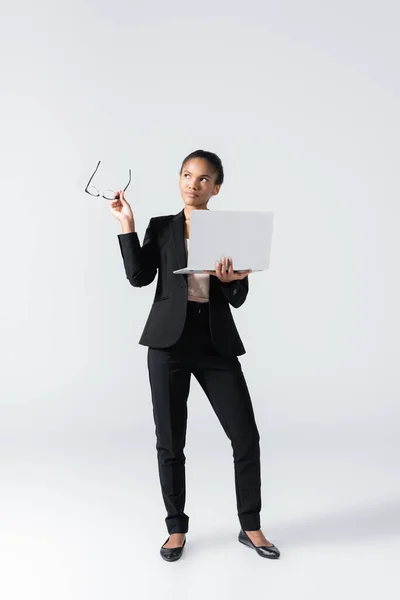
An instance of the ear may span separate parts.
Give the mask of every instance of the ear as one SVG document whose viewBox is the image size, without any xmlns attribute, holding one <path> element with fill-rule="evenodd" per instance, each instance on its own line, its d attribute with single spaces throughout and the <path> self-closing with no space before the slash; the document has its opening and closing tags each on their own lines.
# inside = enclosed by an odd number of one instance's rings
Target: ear
<svg viewBox="0 0 400 600">
<path fill-rule="evenodd" d="M 218 194 L 220 190 L 221 186 L 221 184 L 214 186 L 212 195 L 214 196 Z"/>
</svg>

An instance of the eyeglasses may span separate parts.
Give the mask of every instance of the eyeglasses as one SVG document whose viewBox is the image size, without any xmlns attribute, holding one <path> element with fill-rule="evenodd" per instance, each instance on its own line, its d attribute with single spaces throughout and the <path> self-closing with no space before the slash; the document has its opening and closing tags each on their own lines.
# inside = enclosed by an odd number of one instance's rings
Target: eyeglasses
<svg viewBox="0 0 400 600">
<path fill-rule="evenodd" d="M 112 190 L 108 189 L 102 194 L 100 194 L 99 190 L 94 186 L 91 183 L 92 180 L 97 171 L 101 161 L 99 161 L 94 172 L 90 178 L 85 188 L 85 192 L 93 196 L 97 197 L 101 196 L 106 199 L 110 200 L 114 200 L 116 192 Z M 123 191 L 125 192 L 131 181 L 131 169 L 129 169 L 129 180 L 126 186 Z"/>
</svg>

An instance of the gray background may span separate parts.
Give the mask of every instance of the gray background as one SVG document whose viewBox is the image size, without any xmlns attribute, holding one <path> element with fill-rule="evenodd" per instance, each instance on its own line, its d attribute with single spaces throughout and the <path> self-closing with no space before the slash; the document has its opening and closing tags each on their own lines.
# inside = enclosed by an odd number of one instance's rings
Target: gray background
<svg viewBox="0 0 400 600">
<path fill-rule="evenodd" d="M 333 598 L 340 594 L 398 598 L 399 514 L 399 286 L 399 10 L 396 2 L 317 1 L 164 3 L 98 2 L 22 2 L 1 6 L 1 252 L 2 258 L 0 466 L 1 470 L 1 592 L 6 599 L 173 597 L 178 594 L 214 598 L 272 593 L 275 598 Z M 244 306 L 232 312 L 248 353 L 241 358 L 261 435 L 263 508 L 262 531 L 281 549 L 281 561 L 266 561 L 238 543 L 231 446 L 198 383 L 192 379 L 187 440 L 187 505 L 190 527 L 184 558 L 173 565 L 163 562 L 157 551 L 167 537 L 158 474 L 145 348 L 137 344 L 152 301 L 155 285 L 135 290 L 126 280 L 117 238 L 121 230 L 104 199 L 92 198 L 82 191 L 98 160 L 103 160 L 96 183 L 101 187 L 124 187 L 130 167 L 133 181 L 127 192 L 141 241 L 150 216 L 176 213 L 184 207 L 177 186 L 182 158 L 198 147 L 215 152 L 222 157 L 226 179 L 219 195 L 210 201 L 209 209 L 272 210 L 275 218 L 270 270 L 250 276 L 250 291 Z"/>
</svg>

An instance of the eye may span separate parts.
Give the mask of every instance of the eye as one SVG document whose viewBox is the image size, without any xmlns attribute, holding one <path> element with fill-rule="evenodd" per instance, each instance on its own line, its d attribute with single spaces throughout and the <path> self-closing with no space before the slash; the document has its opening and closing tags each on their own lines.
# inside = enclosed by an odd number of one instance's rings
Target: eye
<svg viewBox="0 0 400 600">
<path fill-rule="evenodd" d="M 190 174 L 186 173 L 185 172 L 184 177 L 189 176 L 189 175 Z M 205 177 L 200 178 L 203 179 L 207 181 L 207 178 Z"/>
</svg>

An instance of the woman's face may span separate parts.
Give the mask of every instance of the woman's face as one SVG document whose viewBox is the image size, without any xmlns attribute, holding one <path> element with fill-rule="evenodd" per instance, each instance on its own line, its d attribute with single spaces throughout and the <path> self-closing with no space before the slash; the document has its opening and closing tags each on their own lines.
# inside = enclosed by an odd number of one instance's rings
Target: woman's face
<svg viewBox="0 0 400 600">
<path fill-rule="evenodd" d="M 200 158 L 195 158 L 187 161 L 183 167 L 179 182 L 179 187 L 182 198 L 187 206 L 202 206 L 207 203 L 211 196 L 218 194 L 221 185 L 215 185 L 214 182 L 217 175 L 213 167 L 206 159 Z"/>
</svg>

